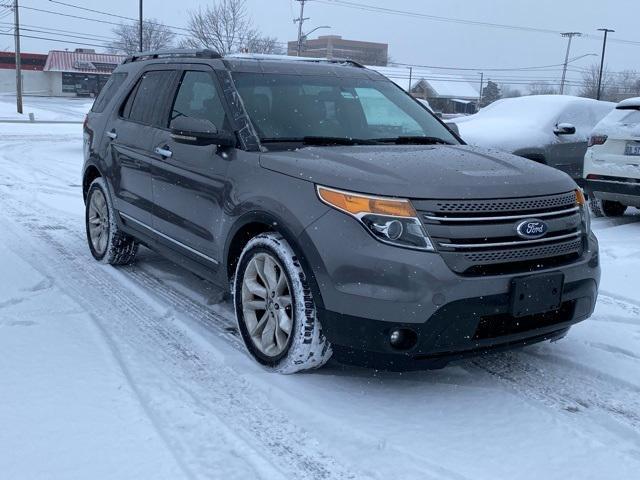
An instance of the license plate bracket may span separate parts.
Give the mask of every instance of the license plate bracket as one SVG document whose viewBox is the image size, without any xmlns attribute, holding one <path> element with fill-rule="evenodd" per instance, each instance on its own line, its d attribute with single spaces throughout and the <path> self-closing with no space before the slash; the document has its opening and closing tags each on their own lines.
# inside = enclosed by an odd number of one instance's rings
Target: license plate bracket
<svg viewBox="0 0 640 480">
<path fill-rule="evenodd" d="M 513 316 L 517 318 L 549 312 L 560 309 L 561 303 L 564 281 L 564 273 L 550 273 L 516 278 L 511 281 L 511 312 Z"/>
</svg>

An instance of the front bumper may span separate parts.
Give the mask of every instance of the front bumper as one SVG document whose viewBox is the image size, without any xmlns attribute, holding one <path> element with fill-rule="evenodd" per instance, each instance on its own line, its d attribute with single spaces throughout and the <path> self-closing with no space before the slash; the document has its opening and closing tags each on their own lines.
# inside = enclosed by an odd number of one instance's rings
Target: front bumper
<svg viewBox="0 0 640 480">
<path fill-rule="evenodd" d="M 636 179 L 630 179 L 620 178 L 615 181 L 605 180 L 592 180 L 590 179 L 584 180 L 584 185 L 583 187 L 589 196 L 594 195 L 597 199 L 615 201 L 631 206 L 640 206 L 640 182 Z"/>
<path fill-rule="evenodd" d="M 299 240 L 314 275 L 319 296 L 318 311 L 325 333 L 337 350 L 355 353 L 359 351 L 423 359 L 481 351 L 499 345 L 507 345 L 538 337 L 543 339 L 589 317 L 594 310 L 600 276 L 597 239 L 591 233 L 583 256 L 571 264 L 538 272 L 561 271 L 566 278 L 562 297 L 563 311 L 555 318 L 532 318 L 525 329 L 504 327 L 501 332 L 498 324 L 509 322 L 508 316 L 512 278 L 531 275 L 527 273 L 475 277 L 456 274 L 446 264 L 439 254 L 406 249 L 385 245 L 375 240 L 354 220 L 337 211 L 330 211 L 304 231 Z M 409 351 L 394 351 L 389 342 L 389 330 L 399 327 L 409 328 L 418 334 L 418 343 Z"/>
</svg>

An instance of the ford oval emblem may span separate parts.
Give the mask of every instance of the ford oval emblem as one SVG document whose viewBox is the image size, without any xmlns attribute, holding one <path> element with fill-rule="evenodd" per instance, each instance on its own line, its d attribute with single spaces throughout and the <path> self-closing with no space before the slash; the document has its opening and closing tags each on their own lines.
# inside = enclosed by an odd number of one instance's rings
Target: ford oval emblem
<svg viewBox="0 0 640 480">
<path fill-rule="evenodd" d="M 548 231 L 548 225 L 543 221 L 536 219 L 527 219 L 517 224 L 516 229 L 517 233 L 521 238 L 526 239 L 537 239 L 545 236 Z"/>
</svg>

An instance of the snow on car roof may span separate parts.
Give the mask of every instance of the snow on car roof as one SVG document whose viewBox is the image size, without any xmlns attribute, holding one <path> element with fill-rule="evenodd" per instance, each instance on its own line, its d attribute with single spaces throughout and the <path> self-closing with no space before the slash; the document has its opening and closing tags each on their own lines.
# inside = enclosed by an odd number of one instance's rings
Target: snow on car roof
<svg viewBox="0 0 640 480">
<path fill-rule="evenodd" d="M 618 103 L 619 104 L 615 107 L 618 109 L 633 108 L 640 108 L 640 97 L 632 97 L 634 98 L 629 98 L 622 101 Z"/>
<path fill-rule="evenodd" d="M 564 95 L 534 95 L 520 97 L 501 99 L 482 109 L 477 115 L 486 118 L 493 117 L 500 118 L 504 117 L 515 118 L 525 117 L 528 123 L 534 122 L 540 120 L 546 120 L 558 114 L 570 106 L 590 106 L 596 108 L 612 109 L 614 104 L 610 102 L 605 102 L 587 98 Z"/>
</svg>

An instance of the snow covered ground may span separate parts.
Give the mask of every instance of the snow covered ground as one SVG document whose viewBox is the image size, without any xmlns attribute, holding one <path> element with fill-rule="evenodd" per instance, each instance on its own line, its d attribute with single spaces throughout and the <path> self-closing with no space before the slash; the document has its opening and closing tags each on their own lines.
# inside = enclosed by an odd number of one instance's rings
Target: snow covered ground
<svg viewBox="0 0 640 480">
<path fill-rule="evenodd" d="M 71 98 L 64 99 L 49 97 L 25 96 L 23 100 L 23 115 L 16 113 L 16 99 L 14 95 L 0 95 L 0 120 L 29 120 L 29 114 L 32 113 L 37 121 L 73 121 L 82 122 L 86 113 L 90 108 L 94 100 L 89 98 Z"/>
<path fill-rule="evenodd" d="M 601 241 L 603 272 L 602 290 L 595 317 L 575 327 L 563 341 L 459 363 L 436 372 L 384 373 L 333 364 L 312 374 L 280 376 L 267 373 L 244 354 L 228 305 L 209 305 L 216 292 L 211 285 L 145 249 L 134 266 L 117 269 L 94 263 L 85 244 L 80 180 L 82 149 L 80 125 L 0 124 L 0 467 L 1 477 L 19 480 L 44 479 L 417 479 L 473 480 L 520 479 L 633 479 L 640 473 L 640 300 L 637 293 L 640 276 L 640 215 L 635 212 L 621 219 L 596 219 L 593 225 Z M 49 104 L 50 115 L 64 117 L 69 104 L 59 100 Z"/>
</svg>

